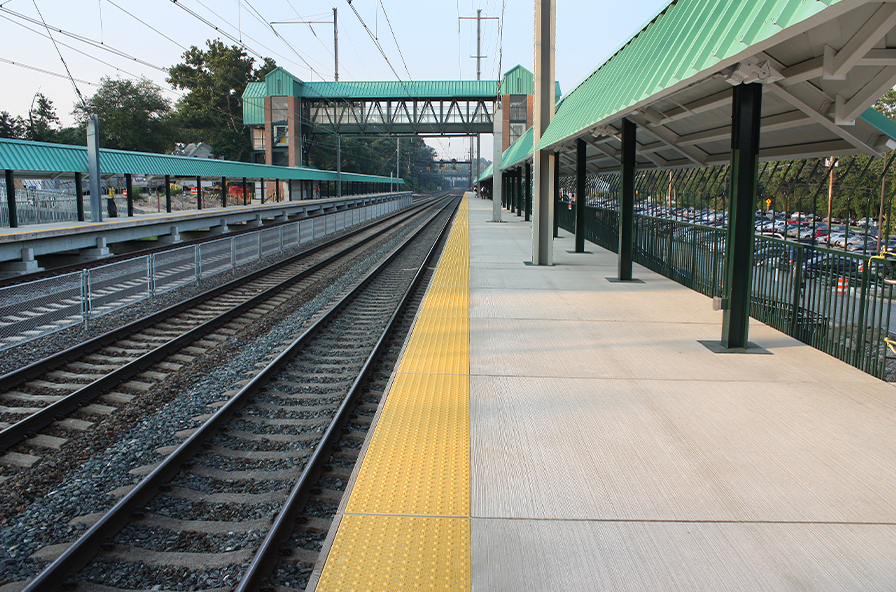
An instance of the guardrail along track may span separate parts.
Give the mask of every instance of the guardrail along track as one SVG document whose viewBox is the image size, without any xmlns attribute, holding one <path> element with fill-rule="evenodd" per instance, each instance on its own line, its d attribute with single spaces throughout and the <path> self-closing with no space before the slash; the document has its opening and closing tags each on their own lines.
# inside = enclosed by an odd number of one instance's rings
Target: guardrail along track
<svg viewBox="0 0 896 592">
<path fill-rule="evenodd" d="M 83 344 L 0 378 L 0 422 L 0 449 L 7 449 L 28 438 L 25 444 L 2 458 L 5 475 L 15 474 L 16 466 L 33 466 L 42 455 L 59 448 L 69 438 L 85 434 L 95 422 L 112 413 L 115 407 L 128 404 L 153 386 L 248 328 L 262 323 L 264 317 L 328 277 L 335 275 L 348 257 L 356 256 L 361 247 L 378 244 L 420 215 L 418 209 L 394 218 L 391 224 L 384 222 L 327 243 L 263 270 L 254 273 Z M 66 418 L 77 410 L 78 417 Z"/>
<path fill-rule="evenodd" d="M 191 435 L 31 582 L 24 590 L 51 590 L 59 587 L 75 572 L 74 580 L 127 589 L 175 588 L 200 589 L 231 587 L 242 579 L 245 589 L 257 589 L 272 567 L 281 543 L 293 533 L 294 517 L 302 508 L 321 472 L 346 478 L 348 468 L 336 469 L 337 459 L 354 460 L 359 447 L 336 445 L 349 422 L 366 423 L 352 416 L 364 383 L 376 368 L 374 362 L 388 345 L 387 334 L 401 317 L 402 304 L 412 301 L 411 290 L 422 278 L 455 208 L 445 208 L 346 296 L 288 346 L 232 397 L 221 401 L 215 412 Z M 361 400 L 361 409 L 369 413 L 371 402 Z M 338 503 L 339 492 L 329 492 L 330 501 Z"/>
</svg>

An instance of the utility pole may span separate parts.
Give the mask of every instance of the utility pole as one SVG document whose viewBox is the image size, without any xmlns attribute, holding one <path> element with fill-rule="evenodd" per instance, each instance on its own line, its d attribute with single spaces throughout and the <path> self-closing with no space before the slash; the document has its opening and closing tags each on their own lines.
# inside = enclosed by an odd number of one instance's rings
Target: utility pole
<svg viewBox="0 0 896 592">
<path fill-rule="evenodd" d="M 270 22 L 269 25 L 298 24 L 305 24 L 309 25 L 316 24 L 332 24 L 334 28 L 334 57 L 335 61 L 334 72 L 334 79 L 337 83 L 339 80 L 338 65 L 338 13 L 337 8 L 333 8 L 333 21 L 288 21 Z"/>
<path fill-rule="evenodd" d="M 334 79 L 337 83 L 339 81 L 338 64 L 338 11 L 334 6 L 333 11 L 334 41 L 334 45 L 335 75 Z"/>
<path fill-rule="evenodd" d="M 476 17 L 459 17 L 459 20 L 471 20 L 475 19 L 477 22 L 477 46 L 476 55 L 471 57 L 476 59 L 477 67 L 477 81 L 481 80 L 481 73 L 480 60 L 484 57 L 488 57 L 481 54 L 481 20 L 500 20 L 499 17 L 481 17 L 482 10 L 478 8 Z M 476 134 L 476 178 L 479 178 L 479 167 L 481 142 L 480 141 L 480 134 Z M 459 33 L 460 31 L 460 21 L 459 23 Z M 472 174 L 472 165 L 471 167 L 471 176 Z"/>
</svg>

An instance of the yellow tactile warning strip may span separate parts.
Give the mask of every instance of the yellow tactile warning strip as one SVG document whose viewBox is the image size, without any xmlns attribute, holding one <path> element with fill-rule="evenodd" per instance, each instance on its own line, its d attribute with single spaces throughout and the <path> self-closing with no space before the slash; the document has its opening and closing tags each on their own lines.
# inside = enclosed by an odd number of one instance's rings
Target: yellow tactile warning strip
<svg viewBox="0 0 896 592">
<path fill-rule="evenodd" d="M 372 436 L 315 591 L 448 590 L 468 592 L 471 588 L 470 562 L 469 305 L 469 250 L 467 202 L 464 198 Z"/>
</svg>

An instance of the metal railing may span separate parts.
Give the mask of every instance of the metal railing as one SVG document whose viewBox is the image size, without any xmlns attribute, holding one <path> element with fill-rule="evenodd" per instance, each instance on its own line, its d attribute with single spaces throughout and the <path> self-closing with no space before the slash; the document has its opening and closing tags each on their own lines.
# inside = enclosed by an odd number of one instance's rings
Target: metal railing
<svg viewBox="0 0 896 592">
<path fill-rule="evenodd" d="M 166 292 L 198 283 L 202 279 L 275 255 L 306 242 L 411 206 L 412 197 L 404 196 L 394 200 L 302 220 L 235 236 L 139 257 L 125 261 L 0 289 L 0 351 L 79 324 L 87 325 L 90 320 Z"/>
<path fill-rule="evenodd" d="M 77 200 L 75 196 L 67 193 L 32 189 L 17 189 L 15 194 L 16 200 L 16 213 L 18 224 L 22 226 L 32 224 L 77 221 L 78 217 L 77 208 Z M 6 191 L 5 187 L 0 187 L 0 227 L 9 227 L 9 211 Z M 91 212 L 89 199 L 84 199 L 85 218 L 90 219 Z"/>
<path fill-rule="evenodd" d="M 888 336 L 896 319 L 893 313 L 893 280 L 896 276 L 896 257 L 873 257 L 756 235 L 752 276 L 751 316 L 756 319 L 877 377 L 884 377 Z M 724 292 L 726 229 L 637 214 L 635 218 L 633 261 L 707 296 L 722 296 Z M 604 208 L 585 207 L 585 239 L 614 252 L 618 252 L 618 211 Z M 576 211 L 567 209 L 565 202 L 557 211 L 558 227 L 574 233 Z"/>
</svg>

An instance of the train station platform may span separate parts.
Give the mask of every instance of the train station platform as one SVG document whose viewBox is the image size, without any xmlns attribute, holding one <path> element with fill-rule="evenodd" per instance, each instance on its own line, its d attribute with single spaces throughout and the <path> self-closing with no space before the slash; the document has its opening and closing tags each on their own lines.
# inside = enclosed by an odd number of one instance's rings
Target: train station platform
<svg viewBox="0 0 896 592">
<path fill-rule="evenodd" d="M 616 272 L 616 255 L 589 244 L 590 253 L 573 254 L 573 238 L 566 232 L 554 244 L 554 267 L 530 266 L 531 225 L 504 211 L 505 224 L 490 224 L 492 202 L 468 199 L 458 218 L 350 484 L 309 589 L 319 592 L 359 590 L 555 591 L 896 590 L 896 389 L 754 320 L 749 335 L 760 353 L 714 353 L 700 342 L 720 340 L 721 312 L 713 312 L 710 299 L 636 265 L 634 275 L 644 283 L 610 283 Z"/>
<path fill-rule="evenodd" d="M 16 228 L 0 228 L 0 273 L 5 270 L 28 272 L 37 270 L 33 257 L 68 252 L 79 253 L 85 260 L 99 258 L 109 254 L 109 245 L 160 236 L 161 244 L 180 242 L 180 233 L 205 229 L 224 234 L 232 224 L 246 224 L 260 226 L 267 220 L 280 222 L 295 218 L 302 218 L 384 202 L 408 195 L 408 192 L 394 193 L 387 192 L 311 200 L 298 200 L 226 207 L 207 207 L 203 209 L 167 213 L 163 212 L 111 218 L 104 217 L 103 222 L 59 222 L 29 225 Z"/>
</svg>

